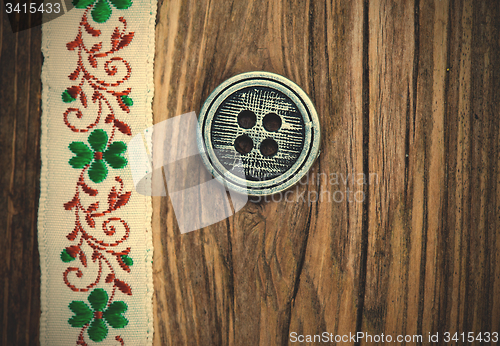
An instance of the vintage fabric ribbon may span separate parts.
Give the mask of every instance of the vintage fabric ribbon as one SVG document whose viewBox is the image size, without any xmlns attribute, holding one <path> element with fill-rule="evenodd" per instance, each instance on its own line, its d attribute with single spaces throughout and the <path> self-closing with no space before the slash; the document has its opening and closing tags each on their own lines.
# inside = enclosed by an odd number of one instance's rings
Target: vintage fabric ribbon
<svg viewBox="0 0 500 346">
<path fill-rule="evenodd" d="M 151 199 L 134 191 L 129 161 L 133 153 L 127 152 L 127 144 L 134 135 L 152 126 L 153 70 L 156 5 L 156 0 L 74 0 L 75 7 L 63 15 L 43 25 L 42 51 L 44 56 L 42 75 L 43 89 L 42 93 L 41 188 L 38 227 L 41 273 L 41 302 L 40 345 L 151 345 L 153 335 L 152 295 L 153 291 L 152 268 Z"/>
</svg>

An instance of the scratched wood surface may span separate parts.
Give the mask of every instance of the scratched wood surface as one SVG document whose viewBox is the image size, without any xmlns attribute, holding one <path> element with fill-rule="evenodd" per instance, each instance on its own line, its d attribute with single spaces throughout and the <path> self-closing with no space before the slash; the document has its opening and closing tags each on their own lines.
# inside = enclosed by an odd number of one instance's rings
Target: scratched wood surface
<svg viewBox="0 0 500 346">
<path fill-rule="evenodd" d="M 230 218 L 201 230 L 181 235 L 169 197 L 154 197 L 154 223 L 155 345 L 291 345 L 290 333 L 310 335 L 326 332 L 341 335 L 362 331 L 374 335 L 424 335 L 448 332 L 500 332 L 500 5 L 497 0 L 319 1 L 161 1 L 158 6 L 156 37 L 154 118 L 158 122 L 193 110 L 198 113 L 205 98 L 219 83 L 241 72 L 263 70 L 278 73 L 296 82 L 315 102 L 322 128 L 322 153 L 308 177 L 283 200 L 251 202 Z M 13 34 L 3 12 L 0 25 L 0 140 L 1 146 L 0 253 L 4 263 L 0 267 L 0 343 L 5 346 L 38 344 L 39 299 L 39 267 L 36 234 L 36 219 L 39 191 L 40 55 L 40 27 Z"/>
</svg>

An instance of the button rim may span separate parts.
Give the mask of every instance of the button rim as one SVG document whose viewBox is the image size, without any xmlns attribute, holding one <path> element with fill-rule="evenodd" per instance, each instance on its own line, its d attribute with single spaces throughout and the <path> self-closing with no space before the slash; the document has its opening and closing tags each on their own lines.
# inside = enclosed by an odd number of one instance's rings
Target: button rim
<svg viewBox="0 0 500 346">
<path fill-rule="evenodd" d="M 319 155 L 321 139 L 320 122 L 314 105 L 307 94 L 294 82 L 278 74 L 262 71 L 253 71 L 239 74 L 227 79 L 213 90 L 202 105 L 198 120 L 199 129 L 198 134 L 198 146 L 203 163 L 212 176 L 225 186 L 233 191 L 252 196 L 262 196 L 274 194 L 284 191 L 293 186 L 308 172 Z M 211 146 L 210 136 L 206 139 L 205 133 L 211 133 L 209 127 L 203 128 L 210 110 L 212 114 L 211 119 L 213 120 L 214 114 L 221 103 L 236 91 L 227 92 L 233 87 L 241 84 L 240 89 L 252 86 L 244 80 L 257 80 L 259 79 L 266 80 L 280 84 L 285 88 L 291 89 L 291 96 L 280 87 L 274 88 L 289 97 L 299 109 L 304 122 L 306 134 L 304 138 L 304 147 L 301 154 L 295 163 L 284 173 L 270 180 L 250 181 L 237 176 L 231 177 L 231 172 L 224 168 L 216 169 L 217 163 L 212 163 L 208 149 L 214 150 Z M 224 92 L 229 94 L 224 97 L 214 107 L 214 102 L 218 100 Z M 210 142 L 209 148 L 206 144 L 206 140 Z M 306 110 L 306 117 L 302 110 Z M 306 137 L 310 138 L 306 142 Z"/>
</svg>

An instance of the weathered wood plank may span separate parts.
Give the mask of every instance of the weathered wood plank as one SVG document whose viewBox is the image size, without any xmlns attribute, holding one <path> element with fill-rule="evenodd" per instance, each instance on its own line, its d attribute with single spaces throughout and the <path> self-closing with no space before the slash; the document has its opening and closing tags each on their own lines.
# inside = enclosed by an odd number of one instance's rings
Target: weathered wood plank
<svg viewBox="0 0 500 346">
<path fill-rule="evenodd" d="M 40 163 L 39 153 L 40 113 L 41 32 L 40 27 L 13 34 L 6 13 L 1 13 L 0 18 L 0 79 L 3 84 L 0 90 L 0 160 L 3 169 L 0 182 L 2 197 L 0 201 L 0 252 L 3 262 L 0 268 L 0 344 L 5 345 L 32 345 L 37 343 L 40 311 L 40 275 L 36 225 L 39 193 Z"/>
<path fill-rule="evenodd" d="M 358 314 L 361 308 L 358 301 L 361 286 L 362 224 L 364 186 L 357 181 L 363 177 L 363 29 L 364 10 L 362 1 L 348 3 L 335 1 L 315 8 L 309 19 L 314 29 L 311 38 L 316 63 L 309 68 L 313 77 L 310 81 L 314 91 L 312 95 L 320 117 L 323 132 L 321 156 L 317 165 L 308 176 L 320 185 L 315 189 L 319 195 L 317 210 L 311 221 L 306 254 L 297 295 L 294 304 L 290 330 L 302 335 L 316 335 L 326 331 L 341 335 L 355 333 Z M 314 203 L 314 196 L 310 202 Z"/>
<path fill-rule="evenodd" d="M 497 193 L 498 145 L 498 101 L 492 90 L 498 89 L 498 40 L 499 8 L 497 2 L 449 1 L 376 1 L 370 3 L 370 88 L 370 169 L 380 173 L 381 186 L 370 187 L 369 243 L 365 301 L 363 313 L 363 330 L 373 335 L 423 335 L 425 344 L 429 333 L 440 333 L 440 344 L 444 342 L 443 333 L 491 332 L 499 329 L 499 318 L 493 307 L 498 296 L 498 217 L 493 217 L 498 209 Z"/>
<path fill-rule="evenodd" d="M 411 242 L 415 241 L 408 230 L 405 219 L 408 165 L 408 156 L 415 147 L 408 142 L 410 138 L 408 126 L 413 112 L 414 86 L 415 32 L 414 18 L 415 10 L 413 1 L 370 1 L 368 14 L 369 30 L 368 36 L 369 46 L 368 52 L 369 68 L 369 108 L 368 173 L 376 174 L 378 184 L 369 184 L 368 209 L 368 243 L 366 285 L 363 312 L 362 331 L 371 335 L 384 333 L 392 335 L 403 334 L 407 329 L 405 314 L 416 314 L 407 311 L 416 307 L 404 305 L 409 296 L 415 295 L 418 285 L 409 284 L 409 267 L 413 264 L 409 255 Z"/>
<path fill-rule="evenodd" d="M 357 204 L 345 191 L 359 191 L 359 185 L 351 179 L 347 184 L 330 183 L 330 175 L 350 175 L 363 172 L 362 159 L 362 49 L 363 7 L 360 1 L 354 6 L 342 2 L 324 3 L 311 2 L 288 5 L 262 2 L 234 3 L 230 22 L 227 9 L 215 3 L 185 4 L 171 2 L 160 9 L 157 37 L 159 45 L 156 51 L 165 52 L 164 58 L 156 59 L 156 93 L 165 97 L 155 98 L 155 122 L 193 110 L 198 111 L 204 99 L 214 87 L 228 77 L 244 71 L 265 70 L 282 74 L 297 82 L 312 98 L 319 112 L 323 130 L 323 152 L 309 178 L 287 197 L 291 201 L 250 203 L 231 220 L 182 237 L 176 229 L 172 207 L 166 199 L 155 199 L 155 243 L 164 245 L 155 251 L 155 265 L 160 273 L 157 277 L 157 343 L 185 343 L 194 338 L 197 342 L 213 344 L 237 344 L 243 341 L 249 344 L 284 344 L 290 331 L 316 333 L 323 328 L 347 334 L 356 330 L 360 273 L 362 200 Z M 203 311 L 197 309 L 194 302 L 185 302 L 185 290 L 193 290 L 206 304 Z M 189 18 L 196 15 L 200 20 L 191 23 Z M 201 277 L 193 285 L 192 274 Z M 202 90 L 191 90 L 194 85 L 203 86 Z M 182 257 L 184 274 L 178 268 Z M 205 257 L 195 256 L 205 252 Z M 203 339 L 201 333 L 209 335 Z"/>
<path fill-rule="evenodd" d="M 194 340 L 201 344 L 235 344 L 244 340 L 250 344 L 283 344 L 288 338 L 292 303 L 297 293 L 298 281 L 304 258 L 308 235 L 311 231 L 311 219 L 317 212 L 310 203 L 263 202 L 256 204 L 251 203 L 232 218 L 203 230 L 181 236 L 176 226 L 172 207 L 167 199 L 155 199 L 155 244 L 164 244 L 162 249 L 155 251 L 155 266 L 162 271 L 157 277 L 156 311 L 158 316 L 156 342 L 173 344 L 188 343 Z M 193 110 L 198 111 L 211 90 L 228 77 L 245 71 L 265 70 L 282 74 L 294 80 L 310 94 L 315 95 L 311 78 L 317 78 L 308 67 L 316 62 L 316 54 L 307 35 L 313 27 L 311 15 L 296 17 L 296 13 L 309 13 L 315 9 L 303 4 L 288 6 L 278 3 L 256 2 L 226 4 L 206 2 L 187 3 L 171 2 L 160 9 L 157 36 L 159 45 L 156 50 L 165 52 L 165 58 L 156 59 L 156 93 L 165 97 L 155 99 L 154 110 L 156 122 Z M 327 87 L 328 79 L 318 74 L 318 82 Z M 323 52 L 321 63 L 328 62 Z M 197 299 L 189 299 L 195 291 Z M 314 188 L 312 183 L 302 189 Z M 319 36 L 324 36 L 322 27 Z"/>
<path fill-rule="evenodd" d="M 497 239 L 500 226 L 498 218 L 497 182 L 495 178 L 499 161 L 498 132 L 499 128 L 498 107 L 498 97 L 492 90 L 499 90 L 498 69 L 500 68 L 498 31 L 500 24 L 500 9 L 497 2 L 480 2 L 462 1 L 459 6 L 450 7 L 450 47 L 458 47 L 450 50 L 449 57 L 449 98 L 447 104 L 449 108 L 448 119 L 449 136 L 448 159 L 448 186 L 449 202 L 444 219 L 444 229 L 454 230 L 444 239 L 454 247 L 441 246 L 446 258 L 436 266 L 448 269 L 443 274 L 452 278 L 453 290 L 443 291 L 443 300 L 447 298 L 438 310 L 447 322 L 444 327 L 453 331 L 496 331 L 500 329 L 500 321 L 495 318 L 497 313 L 492 309 L 495 296 L 494 288 L 499 279 L 492 271 L 500 264 L 494 260 L 493 254 L 499 251 Z M 448 259 L 453 259 L 452 263 L 447 263 Z"/>
</svg>

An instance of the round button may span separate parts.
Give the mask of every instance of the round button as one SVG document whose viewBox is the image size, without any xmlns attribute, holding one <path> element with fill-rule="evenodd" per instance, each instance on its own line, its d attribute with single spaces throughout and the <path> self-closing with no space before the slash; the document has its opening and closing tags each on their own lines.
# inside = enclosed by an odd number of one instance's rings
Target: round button
<svg viewBox="0 0 500 346">
<path fill-rule="evenodd" d="M 250 72 L 235 76 L 225 81 L 212 92 L 203 105 L 199 117 L 200 132 L 198 142 L 202 158 L 210 173 L 222 183 L 232 190 L 253 196 L 274 194 L 283 191 L 296 183 L 307 173 L 319 153 L 320 135 L 320 126 L 316 111 L 310 99 L 296 84 L 282 76 L 267 72 Z"/>
</svg>

